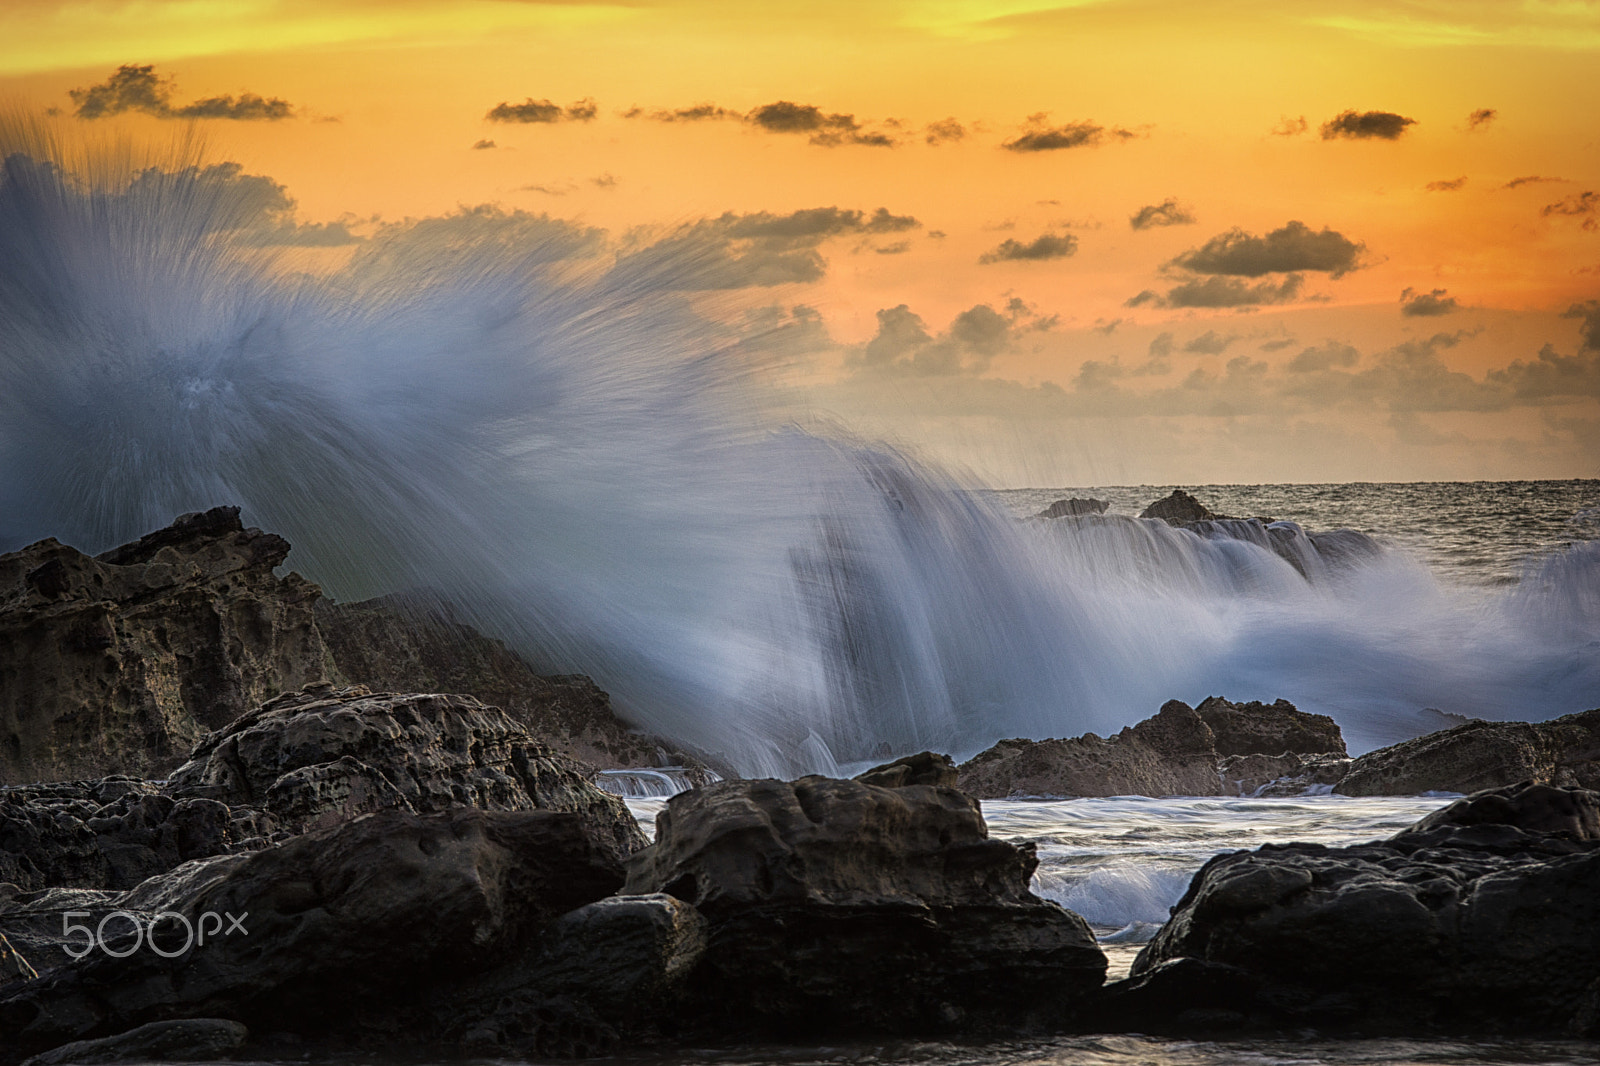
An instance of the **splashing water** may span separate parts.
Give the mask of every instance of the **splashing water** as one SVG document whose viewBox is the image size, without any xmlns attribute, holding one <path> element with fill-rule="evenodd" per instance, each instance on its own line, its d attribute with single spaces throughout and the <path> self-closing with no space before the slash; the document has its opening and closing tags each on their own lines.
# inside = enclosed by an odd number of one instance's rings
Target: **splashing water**
<svg viewBox="0 0 1600 1066">
<path fill-rule="evenodd" d="M 759 383 L 717 348 L 717 330 L 689 310 L 673 279 L 694 262 L 609 270 L 580 255 L 590 238 L 562 223 L 483 210 L 384 231 L 331 276 L 295 275 L 241 237 L 242 192 L 193 158 L 68 165 L 45 131 L 12 121 L 0 142 L 0 549 L 52 535 L 92 551 L 134 538 L 181 513 L 228 502 L 295 544 L 292 565 L 344 600 L 405 588 L 429 588 L 546 667 L 591 672 L 636 724 L 721 756 L 744 774 L 822 771 L 928 747 L 966 756 L 1002 737 L 1106 732 L 1149 715 L 1168 697 L 1284 698 L 1337 717 L 1357 750 L 1417 732 L 1407 717 L 1423 705 L 1487 717 L 1547 717 L 1600 703 L 1600 552 L 1590 543 L 1553 558 L 1515 590 L 1486 601 L 1442 590 L 1421 566 L 1396 553 L 1301 570 L 1249 539 L 1207 539 L 1150 522 L 1018 523 L 969 487 L 888 447 L 762 422 Z"/>
</svg>

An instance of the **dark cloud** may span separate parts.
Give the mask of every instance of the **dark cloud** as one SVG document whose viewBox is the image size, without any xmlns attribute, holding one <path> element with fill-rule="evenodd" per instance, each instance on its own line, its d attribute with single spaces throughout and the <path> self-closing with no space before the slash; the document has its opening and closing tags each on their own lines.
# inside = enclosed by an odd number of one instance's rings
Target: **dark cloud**
<svg viewBox="0 0 1600 1066">
<path fill-rule="evenodd" d="M 897 142 L 888 134 L 867 129 L 849 113 L 828 113 L 815 106 L 781 100 L 751 110 L 745 117 L 746 121 L 766 131 L 787 134 L 807 134 L 811 144 L 828 147 L 852 144 L 893 148 Z"/>
<path fill-rule="evenodd" d="M 598 116 L 598 107 L 593 99 L 584 99 L 563 107 L 547 99 L 539 100 L 528 98 L 522 104 L 500 103 L 485 114 L 486 121 L 531 124 L 552 124 L 571 121 L 589 122 Z"/>
<path fill-rule="evenodd" d="M 1137 231 L 1155 227 L 1195 224 L 1196 220 L 1192 213 L 1174 198 L 1168 198 L 1158 205 L 1147 205 L 1140 208 L 1129 220 L 1131 228 Z"/>
<path fill-rule="evenodd" d="M 606 189 L 614 188 L 618 183 L 618 179 L 613 175 L 608 172 L 589 179 L 589 183 L 597 188 Z"/>
<path fill-rule="evenodd" d="M 1078 243 L 1077 238 L 1070 234 L 1059 235 L 1045 234 L 1029 242 L 1020 242 L 1014 239 L 1007 239 L 994 249 L 980 256 L 978 263 L 989 264 L 1010 261 L 1037 261 L 1070 257 L 1077 251 Z"/>
<path fill-rule="evenodd" d="M 475 150 L 480 150 L 493 149 L 497 147 L 496 142 L 489 139 L 480 139 L 471 146 Z"/>
<path fill-rule="evenodd" d="M 173 81 L 155 74 L 153 65 L 121 65 L 105 82 L 85 88 L 71 89 L 68 94 L 75 104 L 74 114 L 79 118 L 94 119 L 135 111 L 166 119 L 280 120 L 293 116 L 293 108 L 287 101 L 247 92 L 237 97 L 227 95 L 204 98 L 186 105 L 174 106 L 171 101 Z"/>
<path fill-rule="evenodd" d="M 1265 342 L 1258 346 L 1260 350 L 1270 352 L 1278 351 L 1293 346 L 1296 342 L 1294 338 L 1288 337 L 1281 337 Z"/>
<path fill-rule="evenodd" d="M 1562 317 L 1581 319 L 1580 334 L 1582 341 L 1582 350 L 1600 352 L 1600 300 L 1589 300 L 1582 303 L 1572 304 Z"/>
<path fill-rule="evenodd" d="M 411 275 L 438 276 L 459 267 L 468 270 L 481 268 L 485 248 L 503 249 L 508 259 L 532 270 L 571 260 L 591 257 L 604 250 L 605 234 L 600 230 L 521 210 L 508 211 L 494 204 L 461 208 L 448 215 L 407 220 L 382 226 L 367 243 L 360 247 L 351 263 L 351 272 L 365 276 Z"/>
<path fill-rule="evenodd" d="M 1600 348 L 1586 343 L 1579 355 L 1565 356 L 1547 342 L 1533 361 L 1516 360 L 1503 370 L 1490 371 L 1486 378 L 1486 384 L 1506 387 L 1516 402 L 1531 404 L 1562 403 L 1581 398 L 1600 398 Z"/>
<path fill-rule="evenodd" d="M 1331 340 L 1322 345 L 1303 348 L 1286 366 L 1288 373 L 1297 374 L 1310 373 L 1354 366 L 1359 360 L 1359 352 L 1354 347 Z"/>
<path fill-rule="evenodd" d="M 1467 118 L 1467 125 L 1468 131 L 1475 131 L 1487 126 L 1495 120 L 1498 114 L 1497 109 L 1487 108 L 1481 108 L 1470 113 Z"/>
<path fill-rule="evenodd" d="M 1120 127 L 1108 128 L 1086 121 L 1054 126 L 1048 125 L 1048 114 L 1040 112 L 1029 117 L 1023 132 L 1011 140 L 1004 142 L 1001 147 L 1011 151 L 1032 153 L 1098 145 L 1104 142 L 1108 136 L 1121 140 L 1132 138 L 1136 135 L 1131 131 Z"/>
<path fill-rule="evenodd" d="M 357 244 L 364 239 L 351 231 L 352 219 L 321 223 L 306 223 L 295 220 L 296 201 L 289 195 L 286 187 L 268 176 L 247 174 L 239 163 L 227 162 L 200 167 L 192 166 L 169 172 L 152 167 L 137 174 L 122 195 L 139 198 L 159 189 L 159 195 L 207 205 L 206 218 L 219 220 L 217 227 L 238 245 L 249 247 L 325 247 Z"/>
<path fill-rule="evenodd" d="M 643 118 L 658 122 L 675 123 L 726 120 L 741 120 L 745 117 L 742 113 L 710 103 L 705 103 L 686 108 L 646 110 L 636 106 L 623 113 L 624 118 Z"/>
<path fill-rule="evenodd" d="M 1358 268 L 1365 247 L 1326 227 L 1318 233 L 1297 220 L 1259 238 L 1236 228 L 1213 238 L 1200 247 L 1181 254 L 1167 265 L 1197 274 L 1260 277 L 1267 274 L 1307 271 L 1325 272 L 1335 279 Z"/>
<path fill-rule="evenodd" d="M 1548 183 L 1564 183 L 1570 179 L 1540 176 L 1536 174 L 1512 179 L 1500 187 L 1504 189 L 1513 189 L 1527 184 Z"/>
<path fill-rule="evenodd" d="M 1320 131 L 1323 141 L 1341 138 L 1397 140 L 1402 136 L 1408 126 L 1415 124 L 1416 120 L 1393 112 L 1379 111 L 1358 112 L 1354 110 L 1347 110 L 1323 124 Z"/>
<path fill-rule="evenodd" d="M 1095 331 L 1109 336 L 1121 325 L 1127 320 L 1119 317 L 1108 321 L 1104 320 L 1097 320 L 1095 325 L 1090 328 Z"/>
<path fill-rule="evenodd" d="M 1304 280 L 1300 274 L 1289 274 L 1280 282 L 1262 281 L 1253 285 L 1234 277 L 1214 276 L 1193 279 L 1175 286 L 1163 296 L 1148 289 L 1126 302 L 1126 306 L 1135 307 L 1146 303 L 1173 308 L 1232 308 L 1292 302 L 1300 296 Z"/>
<path fill-rule="evenodd" d="M 1456 179 L 1440 180 L 1427 183 L 1425 189 L 1432 192 L 1440 192 L 1457 191 L 1464 187 L 1468 180 L 1465 175 Z"/>
<path fill-rule="evenodd" d="M 1446 315 L 1459 310 L 1460 306 L 1454 297 L 1449 296 L 1446 289 L 1435 289 L 1428 293 L 1417 292 L 1409 287 L 1401 293 L 1401 315 L 1411 317 L 1430 317 Z"/>
<path fill-rule="evenodd" d="M 1151 340 L 1147 350 L 1151 359 L 1158 360 L 1170 356 L 1174 348 L 1174 336 L 1171 332 L 1163 331 Z"/>
<path fill-rule="evenodd" d="M 668 290 L 697 291 L 759 287 L 821 280 L 827 265 L 818 248 L 827 239 L 847 235 L 881 235 L 907 232 L 921 225 L 915 217 L 896 215 L 881 207 L 870 213 L 833 206 L 800 210 L 784 215 L 762 212 L 743 215 L 731 213 L 686 225 L 671 235 L 620 257 L 613 276 L 627 283 L 637 280 Z"/>
<path fill-rule="evenodd" d="M 873 250 L 880 255 L 890 255 L 903 254 L 909 252 L 911 245 L 909 241 L 901 241 L 877 247 Z"/>
<path fill-rule="evenodd" d="M 1279 123 L 1272 128 L 1271 134 L 1277 136 L 1298 136 L 1307 132 L 1309 125 L 1304 115 L 1294 118 L 1282 117 Z"/>
<path fill-rule="evenodd" d="M 924 128 L 924 140 L 931 145 L 937 145 L 956 142 L 964 139 L 968 132 L 965 126 L 956 119 L 952 117 L 931 123 Z"/>
<path fill-rule="evenodd" d="M 767 358 L 774 356 L 795 361 L 836 347 L 819 311 L 810 305 L 796 304 L 786 310 L 775 305 L 747 311 L 737 348 Z"/>
<path fill-rule="evenodd" d="M 1600 193 L 1585 190 L 1546 206 L 1541 211 L 1541 215 L 1546 217 L 1561 216 L 1583 219 L 1582 226 L 1585 230 L 1594 230 L 1600 227 L 1597 217 L 1600 213 Z"/>
<path fill-rule="evenodd" d="M 1185 343 L 1182 350 L 1187 353 L 1214 355 L 1222 353 L 1233 343 L 1240 339 L 1240 335 L 1232 334 L 1224 336 L 1218 334 L 1214 331 L 1208 330 Z"/>
</svg>

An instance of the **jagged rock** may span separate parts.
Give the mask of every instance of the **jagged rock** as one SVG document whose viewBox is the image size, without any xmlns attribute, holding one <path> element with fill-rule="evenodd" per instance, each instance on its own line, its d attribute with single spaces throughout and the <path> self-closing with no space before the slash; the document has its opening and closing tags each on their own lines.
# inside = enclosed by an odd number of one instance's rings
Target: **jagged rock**
<svg viewBox="0 0 1600 1066">
<path fill-rule="evenodd" d="M 1274 756 L 1255 754 L 1230 756 L 1222 759 L 1219 766 L 1224 792 L 1245 796 L 1278 797 L 1304 795 L 1310 790 L 1331 791 L 1333 785 L 1344 777 L 1353 761 L 1345 756 L 1334 754 L 1314 754 L 1306 755 L 1287 752 Z"/>
<path fill-rule="evenodd" d="M 544 743 L 603 770 L 674 765 L 698 768 L 703 760 L 669 742 L 633 729 L 615 715 L 608 695 L 583 675 L 539 676 L 529 664 L 500 641 L 482 635 L 443 605 L 416 597 L 388 596 L 352 604 L 317 602 L 316 613 L 319 630 L 341 675 L 379 691 L 466 693 L 503 710 Z"/>
<path fill-rule="evenodd" d="M 1217 515 L 1191 495 L 1182 489 L 1174 489 L 1171 494 L 1149 505 L 1140 513 L 1139 518 L 1159 519 L 1174 525 L 1216 519 L 1223 516 Z"/>
<path fill-rule="evenodd" d="M 237 1022 L 225 1019 L 204 1018 L 150 1023 L 114 1036 L 71 1043 L 27 1059 L 21 1066 L 77 1066 L 129 1062 L 214 1060 L 242 1047 L 249 1035 L 248 1029 Z"/>
<path fill-rule="evenodd" d="M 956 789 L 958 776 L 956 765 L 949 755 L 930 752 L 921 752 L 877 766 L 855 776 L 854 780 L 881 787 L 897 788 L 912 785 L 929 785 Z"/>
<path fill-rule="evenodd" d="M 1137 983 L 1186 958 L 1223 966 L 1246 975 L 1225 1009 L 1260 1024 L 1358 1028 L 1363 1032 L 1580 1032 L 1588 1023 L 1589 995 L 1600 975 L 1600 794 L 1525 785 L 1479 793 L 1430 816 L 1386 842 L 1343 848 L 1306 844 L 1274 845 L 1215 857 L 1198 872 L 1169 922 L 1137 958 L 1130 981 L 1108 989 L 1108 996 L 1140 999 Z M 1185 994 L 1197 1008 L 1212 1009 L 1201 982 L 1173 981 L 1162 991 L 1169 1017 L 1183 1007 Z"/>
<path fill-rule="evenodd" d="M 1304 770 L 1308 755 L 1343 757 L 1346 748 L 1338 726 L 1331 718 L 1298 711 L 1286 701 L 1237 704 L 1212 696 L 1195 709 L 1178 700 L 1168 701 L 1155 716 L 1103 739 L 1091 733 L 1077 738 L 1040 740 L 1006 739 L 959 766 L 959 788 L 981 798 L 1004 798 L 1014 795 L 1097 796 L 1126 795 L 1247 795 L 1273 779 Z M 1299 759 L 1280 758 L 1288 752 L 1302 755 Z"/>
<path fill-rule="evenodd" d="M 1223 757 L 1254 754 L 1277 755 L 1288 753 L 1307 755 L 1346 755 L 1346 745 L 1338 726 L 1330 716 L 1299 711 L 1286 700 L 1280 699 L 1269 705 L 1258 702 L 1234 703 L 1214 695 L 1202 701 L 1194 710 L 1211 729 L 1217 754 Z"/>
<path fill-rule="evenodd" d="M 98 781 L 0 788 L 0 881 L 9 882 L 26 891 L 49 887 L 126 888 L 188 860 L 226 853 L 235 846 L 234 812 L 222 803 L 202 798 L 175 799 L 158 793 L 155 785 L 122 776 Z"/>
<path fill-rule="evenodd" d="M 189 863 L 107 903 L 143 917 L 170 910 L 197 924 L 204 914 L 243 916 L 244 932 L 225 931 L 185 951 L 181 923 L 168 919 L 157 934 L 164 953 L 137 949 L 120 958 L 99 950 L 0 994 L 0 1043 L 11 1048 L 47 1047 L 172 1018 L 224 1016 L 270 1032 L 290 1019 L 301 1033 L 372 1025 L 395 1040 L 416 1032 L 428 1015 L 425 1005 L 434 985 L 460 981 L 527 950 L 540 931 L 559 915 L 616 891 L 623 874 L 611 840 L 591 835 L 581 815 L 548 811 L 489 811 L 460 808 L 428 816 L 388 810 L 304 835 L 267 850 Z"/>
<path fill-rule="evenodd" d="M 657 820 L 656 843 L 630 860 L 626 893 L 665 892 L 695 906 L 708 921 L 708 945 L 688 983 L 685 1023 L 724 1032 L 806 1033 L 808 1037 L 859 1032 L 915 1033 L 991 1024 L 1017 1025 L 1044 1021 L 1102 982 L 1106 961 L 1081 917 L 1032 895 L 1027 884 L 1036 864 L 1032 848 L 989 839 L 976 800 L 952 789 L 921 785 L 893 788 L 809 776 L 794 782 L 770 780 L 722 782 L 673 797 Z"/>
<path fill-rule="evenodd" d="M 0 986 L 16 981 L 36 979 L 38 975 L 28 960 L 18 953 L 4 934 L 0 932 Z"/>
<path fill-rule="evenodd" d="M 1405 795 L 1429 791 L 1472 792 L 1527 780 L 1561 786 L 1600 788 L 1600 708 L 1538 723 L 1472 721 L 1359 756 L 1334 791 L 1350 796 Z"/>
<path fill-rule="evenodd" d="M 1104 513 L 1109 505 L 1108 501 L 1091 498 L 1074 498 L 1055 501 L 1034 517 L 1044 519 L 1052 519 Z"/>
<path fill-rule="evenodd" d="M 325 685 L 270 701 L 197 744 L 191 760 L 172 774 L 167 786 L 175 795 L 204 795 L 232 805 L 259 805 L 292 829 L 328 823 L 391 807 L 424 814 L 463 806 L 489 810 L 554 810 L 578 812 L 596 835 L 610 840 L 620 856 L 644 846 L 646 840 L 622 800 L 593 786 L 594 769 L 540 744 L 505 712 L 468 696 L 421 694 L 373 694 L 360 687 L 338 690 Z"/>
<path fill-rule="evenodd" d="M 321 591 L 295 574 L 279 579 L 272 572 L 290 550 L 283 538 L 241 525 L 237 508 L 225 507 L 181 517 L 172 526 L 93 558 L 52 539 L 0 556 L 0 727 L 0 780 L 14 783 L 95 777 L 111 772 L 155 777 L 176 765 L 199 737 L 281 691 L 326 678 L 332 668 L 316 631 L 312 605 Z"/>
</svg>

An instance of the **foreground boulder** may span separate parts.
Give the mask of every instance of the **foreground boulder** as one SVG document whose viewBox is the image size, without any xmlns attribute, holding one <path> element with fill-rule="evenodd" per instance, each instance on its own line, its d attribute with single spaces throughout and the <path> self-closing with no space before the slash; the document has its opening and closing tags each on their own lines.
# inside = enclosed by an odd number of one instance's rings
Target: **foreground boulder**
<svg viewBox="0 0 1600 1066">
<path fill-rule="evenodd" d="M 960 788 L 980 798 L 1004 798 L 1014 795 L 1090 796 L 1131 795 L 1248 795 L 1277 778 L 1303 770 L 1308 756 L 1344 760 L 1346 747 L 1337 724 L 1329 717 L 1299 711 L 1286 701 L 1236 703 L 1212 696 L 1195 708 L 1173 699 L 1155 716 L 1105 739 L 1090 733 L 1078 738 L 1043 740 L 1004 740 L 958 767 Z"/>
<path fill-rule="evenodd" d="M 1027 885 L 1037 863 L 1032 848 L 989 839 L 976 800 L 953 789 L 926 785 L 883 788 L 858 782 L 809 777 L 793 782 L 770 780 L 722 782 L 673 797 L 657 820 L 656 843 L 630 859 L 626 893 L 664 892 L 695 907 L 707 920 L 707 945 L 689 981 L 683 1016 L 693 1029 L 731 1033 L 799 1034 L 914 1033 L 1046 1023 L 1103 981 L 1106 961 L 1081 917 L 1032 895 Z"/>
<path fill-rule="evenodd" d="M 1372 1033 L 1485 1032 L 1593 1035 L 1600 982 L 1600 793 L 1527 784 L 1476 794 L 1437 812 L 1387 841 L 1342 849 L 1309 844 L 1272 845 L 1213 858 L 1197 874 L 1166 926 L 1141 953 L 1128 980 L 1107 988 L 1095 1022 L 1170 1029 L 1308 1025 Z"/>
<path fill-rule="evenodd" d="M 236 506 L 180 517 L 170 527 L 93 558 L 50 539 L 0 557 L 0 705 L 0 782 L 57 781 L 119 773 L 154 777 L 174 767 L 206 730 L 217 729 L 267 697 L 330 677 L 333 668 L 317 634 L 313 606 L 321 590 L 297 575 L 273 576 L 291 546 L 279 536 L 243 527 Z"/>
<path fill-rule="evenodd" d="M 101 904 L 148 921 L 161 911 L 181 915 L 199 929 L 204 915 L 237 916 L 242 927 L 223 926 L 202 944 L 186 945 L 183 927 L 176 918 L 164 919 L 148 944 L 137 945 L 130 930 L 106 948 L 0 991 L 0 1044 L 10 1049 L 47 1048 L 69 1041 L 112 1035 L 140 1025 L 180 1018 L 228 1018 L 265 1032 L 291 1025 L 305 1034 L 360 1027 L 368 1017 L 379 1032 L 416 1031 L 432 988 L 471 976 L 524 949 L 558 915 L 613 893 L 622 883 L 622 868 L 608 840 L 591 839 L 581 816 L 572 813 L 457 809 L 427 816 L 392 809 L 314 832 L 263 851 L 188 864 Z M 110 930 L 129 929 L 122 918 Z"/>
<path fill-rule="evenodd" d="M 1531 780 L 1542 784 L 1600 789 L 1600 708 L 1538 723 L 1472 721 L 1368 753 L 1356 759 L 1345 776 L 1334 786 L 1337 793 L 1354 796 L 1413 794 L 1429 791 L 1470 792 Z"/>
</svg>

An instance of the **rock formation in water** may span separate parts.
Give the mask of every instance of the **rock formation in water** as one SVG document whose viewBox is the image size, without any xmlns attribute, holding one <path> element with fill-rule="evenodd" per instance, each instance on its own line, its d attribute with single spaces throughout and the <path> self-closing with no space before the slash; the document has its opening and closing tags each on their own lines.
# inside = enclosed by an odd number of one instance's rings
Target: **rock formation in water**
<svg viewBox="0 0 1600 1066">
<path fill-rule="evenodd" d="M 618 720 L 605 693 L 583 676 L 541 677 L 513 652 L 435 607 L 388 598 L 350 605 L 321 602 L 321 589 L 295 574 L 275 577 L 291 546 L 279 536 L 243 527 L 235 506 L 177 518 L 173 525 L 93 558 L 50 539 L 0 557 L 0 783 L 88 779 L 120 774 L 155 778 L 173 769 L 205 733 L 219 730 L 262 701 L 316 682 L 367 685 L 375 690 L 469 693 L 503 709 L 539 740 L 604 769 L 695 761 Z"/>
<path fill-rule="evenodd" d="M 1384 842 L 1343 848 L 1287 843 L 1218 856 L 1202 867 L 1161 932 L 1139 955 L 1130 978 L 1110 986 L 1093 1010 L 1093 1025 L 1138 1024 L 1142 1029 L 1188 1032 L 1253 1026 L 1352 1029 L 1365 1033 L 1532 1033 L 1600 1035 L 1600 792 L 1526 784 L 1481 792 L 1446 807 Z"/>
<path fill-rule="evenodd" d="M 1342 762 L 1346 759 L 1343 737 L 1331 718 L 1299 711 L 1282 699 L 1273 704 L 1231 702 L 1212 696 L 1195 708 L 1173 699 L 1155 716 L 1105 739 L 1091 733 L 1075 738 L 1035 741 L 1019 739 L 1003 740 L 959 766 L 959 787 L 981 798 L 1003 798 L 1013 795 L 1081 796 L 1140 795 L 1246 795 L 1276 779 L 1301 771 L 1310 759 Z"/>
<path fill-rule="evenodd" d="M 1216 514 L 1189 493 L 1181 489 L 1174 489 L 1172 493 L 1146 507 L 1140 514 L 1140 518 L 1162 520 L 1174 525 L 1215 519 L 1225 517 Z"/>
<path fill-rule="evenodd" d="M 1472 721 L 1368 753 L 1356 759 L 1333 791 L 1352 796 L 1417 794 L 1428 791 L 1469 792 L 1530 780 L 1542 784 L 1600 789 L 1600 708 L 1537 723 Z"/>
<path fill-rule="evenodd" d="M 1106 960 L 1081 917 L 1031 894 L 1028 882 L 1037 864 L 1032 846 L 990 840 L 976 800 L 954 789 L 929 784 L 884 788 L 861 782 L 808 777 L 795 781 L 725 781 L 675 796 L 657 818 L 657 842 L 630 859 L 626 893 L 663 892 L 693 905 L 707 920 L 707 946 L 689 982 L 684 1014 L 696 1027 L 724 1034 L 832 1036 L 852 1033 L 911 1034 L 1047 1024 L 1103 982 Z"/>
<path fill-rule="evenodd" d="M 1064 517 L 1098 514 L 1103 514 L 1109 506 L 1108 501 L 1091 498 L 1074 498 L 1053 501 L 1045 510 L 1032 517 L 1043 519 L 1054 519 Z"/>
</svg>

